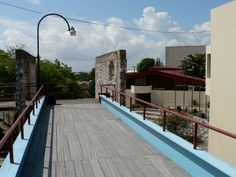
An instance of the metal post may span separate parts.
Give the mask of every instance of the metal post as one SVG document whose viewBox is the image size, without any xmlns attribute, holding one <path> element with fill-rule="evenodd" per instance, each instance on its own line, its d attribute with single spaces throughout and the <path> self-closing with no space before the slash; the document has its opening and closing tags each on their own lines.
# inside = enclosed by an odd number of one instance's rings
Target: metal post
<svg viewBox="0 0 236 177">
<path fill-rule="evenodd" d="M 9 138 L 9 142 L 10 146 L 9 151 L 10 162 L 13 163 L 14 163 L 14 159 L 13 148 L 13 134 L 11 134 L 11 136 Z"/>
<path fill-rule="evenodd" d="M 146 112 L 146 106 L 147 105 L 143 104 L 143 120 L 145 120 Z"/>
<path fill-rule="evenodd" d="M 39 21 L 37 25 L 37 90 L 39 90 L 40 86 L 40 62 L 39 47 L 39 27 L 41 22 L 45 17 L 50 16 L 57 16 L 63 19 L 66 23 L 68 27 L 68 31 L 72 30 L 73 29 L 75 28 L 71 27 L 70 27 L 69 23 L 66 19 L 66 18 L 59 14 L 55 13 L 51 13 L 44 15 Z"/>
<path fill-rule="evenodd" d="M 163 111 L 163 131 L 167 130 L 166 129 L 166 111 Z"/>
<path fill-rule="evenodd" d="M 193 148 L 196 149 L 197 147 L 198 141 L 197 143 L 198 131 L 198 125 L 199 124 L 195 123 L 194 130 L 194 135 L 193 144 Z"/>
<path fill-rule="evenodd" d="M 130 97 L 130 113 L 132 110 L 132 97 Z"/>
<path fill-rule="evenodd" d="M 20 125 L 21 133 L 21 139 L 24 139 L 24 117 L 22 117 L 20 121 Z"/>
<path fill-rule="evenodd" d="M 201 106 L 201 95 L 200 91 L 201 93 L 200 88 L 199 86 L 199 114 L 200 112 L 201 107 L 200 109 Z"/>
<path fill-rule="evenodd" d="M 107 98 L 108 89 L 106 87 L 106 96 Z"/>
<path fill-rule="evenodd" d="M 32 104 L 33 110 L 32 108 L 33 112 L 33 115 L 35 115 L 35 110 L 34 101 Z"/>
</svg>

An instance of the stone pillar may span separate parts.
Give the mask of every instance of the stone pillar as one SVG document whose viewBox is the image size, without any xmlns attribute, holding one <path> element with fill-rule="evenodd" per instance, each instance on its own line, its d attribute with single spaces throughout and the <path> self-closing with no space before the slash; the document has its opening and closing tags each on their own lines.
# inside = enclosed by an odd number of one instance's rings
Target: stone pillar
<svg viewBox="0 0 236 177">
<path fill-rule="evenodd" d="M 95 74 L 95 97 L 98 98 L 98 93 L 100 93 L 100 85 L 103 84 L 113 84 L 115 85 L 115 89 L 121 91 L 121 92 L 125 92 L 126 84 L 126 73 L 127 65 L 126 54 L 126 50 L 117 50 L 119 51 L 115 51 L 96 57 Z"/>
<path fill-rule="evenodd" d="M 16 50 L 16 108 L 18 116 L 21 112 L 22 112 L 26 105 L 25 104 L 25 86 L 24 69 L 24 52 L 21 50 Z"/>
</svg>

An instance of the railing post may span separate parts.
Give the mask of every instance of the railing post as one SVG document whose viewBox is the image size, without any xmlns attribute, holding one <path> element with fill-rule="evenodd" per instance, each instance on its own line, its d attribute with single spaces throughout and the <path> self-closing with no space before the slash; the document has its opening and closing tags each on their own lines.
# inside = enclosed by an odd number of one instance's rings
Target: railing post
<svg viewBox="0 0 236 177">
<path fill-rule="evenodd" d="M 194 130 L 194 135 L 193 144 L 193 148 L 196 149 L 197 147 L 198 141 L 197 143 L 198 131 L 198 125 L 199 124 L 195 123 Z"/>
<path fill-rule="evenodd" d="M 120 107 L 121 105 L 121 92 L 120 95 L 120 99 L 119 97 L 120 101 L 119 99 L 120 103 Z"/>
<path fill-rule="evenodd" d="M 32 108 L 33 112 L 33 115 L 35 115 L 35 111 L 34 100 L 32 104 L 34 105 L 32 105 L 33 109 Z"/>
<path fill-rule="evenodd" d="M 108 89 L 106 87 L 106 96 L 107 98 Z"/>
<path fill-rule="evenodd" d="M 143 104 L 143 120 L 145 120 L 146 110 L 146 106 L 147 105 Z"/>
<path fill-rule="evenodd" d="M 37 97 L 35 101 L 36 103 L 36 108 L 38 108 L 38 106 Z"/>
<path fill-rule="evenodd" d="M 132 97 L 130 97 L 130 113 L 132 110 Z"/>
<path fill-rule="evenodd" d="M 112 101 L 114 101 L 114 90 L 112 90 L 112 95 L 111 98 L 112 96 Z"/>
<path fill-rule="evenodd" d="M 102 85 L 100 85 L 100 94 L 102 94 Z"/>
<path fill-rule="evenodd" d="M 9 138 L 9 146 L 10 144 L 9 150 L 9 154 L 11 164 L 12 163 L 14 163 L 14 159 L 13 148 L 13 133 Z"/>
<path fill-rule="evenodd" d="M 116 94 L 117 96 L 115 89 L 114 91 L 115 101 L 117 101 L 117 97 Z"/>
<path fill-rule="evenodd" d="M 163 114 L 163 131 L 167 130 L 166 129 L 166 111 L 164 109 Z"/>
<path fill-rule="evenodd" d="M 21 118 L 20 123 L 21 135 L 21 139 L 24 139 L 24 117 L 25 115 Z"/>
<path fill-rule="evenodd" d="M 31 122 L 30 121 L 30 112 L 31 111 L 27 110 L 26 114 L 28 121 L 29 126 Z"/>
</svg>

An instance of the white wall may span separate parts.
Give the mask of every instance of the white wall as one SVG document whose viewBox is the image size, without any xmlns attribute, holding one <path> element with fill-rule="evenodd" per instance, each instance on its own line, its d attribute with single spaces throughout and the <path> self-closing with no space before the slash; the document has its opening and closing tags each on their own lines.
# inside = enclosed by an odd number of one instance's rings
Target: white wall
<svg viewBox="0 0 236 177">
<path fill-rule="evenodd" d="M 211 12 L 211 56 L 212 60 L 211 65 L 211 80 L 210 95 L 211 99 L 210 116 L 210 124 L 223 129 L 231 132 L 236 133 L 236 89 L 236 1 L 232 1 L 224 5 L 214 9 Z M 209 152 L 235 166 L 236 166 L 236 140 L 214 132 L 210 131 L 209 136 Z"/>
<path fill-rule="evenodd" d="M 201 110 L 205 110 L 205 92 L 203 91 L 181 91 L 166 90 L 152 90 L 151 95 L 151 102 L 165 107 L 174 107 L 175 105 L 175 94 L 176 96 L 176 106 L 187 107 L 191 107 L 192 103 L 192 94 L 193 96 L 193 100 L 196 100 L 198 104 L 199 102 L 199 93 L 200 95 L 200 106 Z"/>
</svg>

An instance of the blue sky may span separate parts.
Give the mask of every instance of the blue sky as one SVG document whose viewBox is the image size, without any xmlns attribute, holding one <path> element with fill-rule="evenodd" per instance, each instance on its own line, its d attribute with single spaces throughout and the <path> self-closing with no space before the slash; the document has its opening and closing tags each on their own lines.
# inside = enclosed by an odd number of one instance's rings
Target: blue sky
<svg viewBox="0 0 236 177">
<path fill-rule="evenodd" d="M 210 34 L 204 31 L 210 31 L 210 10 L 213 8 L 228 2 L 230 0 L 135 0 L 85 0 L 79 1 L 73 0 L 67 1 L 59 0 L 55 1 L 37 0 L 23 0 L 19 1 L 13 0 L 7 1 L 0 1 L 14 5 L 46 13 L 51 12 L 56 12 L 66 17 L 80 19 L 92 22 L 106 23 L 107 26 L 85 24 L 74 21 L 69 21 L 71 25 L 75 26 L 78 32 L 76 37 L 71 38 L 63 32 L 67 29 L 63 25 L 59 19 L 52 17 L 45 19 L 40 28 L 40 53 L 42 57 L 53 59 L 58 58 L 72 67 L 74 71 L 89 71 L 94 65 L 95 57 L 104 53 L 122 48 L 127 50 L 128 68 L 134 66 L 142 57 L 161 57 L 161 60 L 165 61 L 165 46 L 172 45 L 207 45 L 210 41 Z M 20 44 L 24 44 L 26 50 L 36 55 L 36 26 L 38 21 L 43 15 L 22 10 L 0 4 L 0 48 L 4 48 Z M 157 31 L 170 31 L 174 34 L 151 33 L 112 28 L 116 26 L 138 28 Z M 196 33 L 190 33 L 180 34 L 181 31 L 190 32 L 198 32 Z"/>
</svg>

